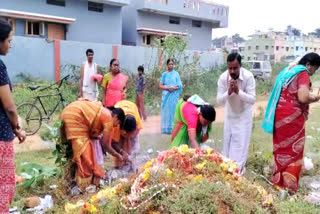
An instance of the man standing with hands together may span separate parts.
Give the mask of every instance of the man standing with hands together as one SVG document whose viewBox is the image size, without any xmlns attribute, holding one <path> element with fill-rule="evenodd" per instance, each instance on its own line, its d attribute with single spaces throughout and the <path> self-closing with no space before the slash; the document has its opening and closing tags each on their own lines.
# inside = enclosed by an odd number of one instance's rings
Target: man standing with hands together
<svg viewBox="0 0 320 214">
<path fill-rule="evenodd" d="M 224 128 L 224 137 L 223 154 L 227 157 L 237 162 L 241 173 L 244 173 L 245 165 L 247 160 L 249 144 L 252 130 L 252 107 L 256 100 L 255 87 L 255 82 L 253 74 L 249 71 L 241 67 L 241 56 L 237 53 L 230 53 L 227 58 L 227 62 L 228 70 L 221 74 L 218 81 L 217 105 L 225 105 Z"/>
</svg>

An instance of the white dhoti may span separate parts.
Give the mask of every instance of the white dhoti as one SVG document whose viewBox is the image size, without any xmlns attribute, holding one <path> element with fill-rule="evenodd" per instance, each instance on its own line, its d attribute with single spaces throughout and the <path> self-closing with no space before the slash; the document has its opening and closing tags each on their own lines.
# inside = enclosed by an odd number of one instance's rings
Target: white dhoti
<svg viewBox="0 0 320 214">
<path fill-rule="evenodd" d="M 242 118 L 227 119 L 224 124 L 224 135 L 223 154 L 230 159 L 236 161 L 239 167 L 240 171 L 243 169 L 247 161 L 249 145 L 251 136 L 252 128 L 252 120 L 251 111 L 247 113 L 248 117 L 243 116 Z"/>
<path fill-rule="evenodd" d="M 97 95 L 92 93 L 89 93 L 85 91 L 83 91 L 83 95 L 82 98 L 85 99 L 92 101 L 97 101 L 98 99 L 97 100 Z"/>
</svg>

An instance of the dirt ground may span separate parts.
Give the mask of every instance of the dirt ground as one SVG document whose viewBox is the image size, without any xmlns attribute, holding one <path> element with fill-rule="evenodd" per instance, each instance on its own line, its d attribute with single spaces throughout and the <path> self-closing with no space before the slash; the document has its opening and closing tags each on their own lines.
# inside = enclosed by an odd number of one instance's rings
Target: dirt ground
<svg viewBox="0 0 320 214">
<path fill-rule="evenodd" d="M 54 147 L 54 143 L 45 141 L 42 140 L 38 134 L 32 136 L 28 136 L 25 142 L 21 144 L 20 145 L 17 139 L 14 140 L 14 145 L 15 153 L 31 151 L 42 150 L 48 149 Z"/>
</svg>

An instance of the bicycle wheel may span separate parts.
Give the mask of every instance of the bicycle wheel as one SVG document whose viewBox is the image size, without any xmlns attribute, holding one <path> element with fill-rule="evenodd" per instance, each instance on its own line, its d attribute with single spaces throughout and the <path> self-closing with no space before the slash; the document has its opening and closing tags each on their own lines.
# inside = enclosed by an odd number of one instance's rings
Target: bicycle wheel
<svg viewBox="0 0 320 214">
<path fill-rule="evenodd" d="M 40 129 L 42 121 L 42 116 L 40 111 L 38 107 L 35 105 L 31 103 L 22 103 L 17 107 L 18 115 L 20 116 L 22 124 L 22 128 L 26 133 L 27 137 L 28 136 L 35 134 Z"/>
</svg>

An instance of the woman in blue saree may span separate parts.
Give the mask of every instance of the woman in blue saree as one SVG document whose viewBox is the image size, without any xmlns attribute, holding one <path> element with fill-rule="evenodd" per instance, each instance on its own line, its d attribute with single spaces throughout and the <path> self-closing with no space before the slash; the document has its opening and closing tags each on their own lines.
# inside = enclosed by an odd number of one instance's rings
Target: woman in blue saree
<svg viewBox="0 0 320 214">
<path fill-rule="evenodd" d="M 168 59 L 167 62 L 168 71 L 163 72 L 160 82 L 159 87 L 162 91 L 161 114 L 161 133 L 166 134 L 171 134 L 174 119 L 175 109 L 177 104 L 179 100 L 179 97 L 182 91 L 182 84 L 179 73 L 178 72 L 174 70 L 174 64 L 173 59 Z"/>
</svg>

